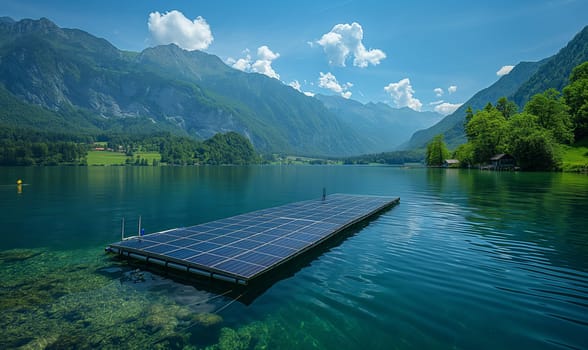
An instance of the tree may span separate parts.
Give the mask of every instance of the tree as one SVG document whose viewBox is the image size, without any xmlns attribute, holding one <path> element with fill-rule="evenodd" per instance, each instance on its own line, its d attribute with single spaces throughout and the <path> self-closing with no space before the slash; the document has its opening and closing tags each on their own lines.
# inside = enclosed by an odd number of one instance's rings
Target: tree
<svg viewBox="0 0 588 350">
<path fill-rule="evenodd" d="M 574 129 L 576 141 L 588 136 L 588 62 L 584 62 L 574 68 L 569 78 L 570 84 L 563 89 L 563 93 L 566 103 L 569 107 Z"/>
<path fill-rule="evenodd" d="M 552 132 L 542 127 L 538 116 L 524 112 L 513 116 L 508 122 L 506 139 L 507 149 L 517 160 L 522 169 L 529 170 L 551 170 L 559 168 L 561 164 L 561 160 L 558 149 L 558 144 L 554 138 Z"/>
<path fill-rule="evenodd" d="M 449 152 L 443 139 L 443 134 L 438 134 L 440 135 L 435 136 L 431 142 L 427 146 L 426 161 L 427 165 L 432 166 L 441 166 L 444 162 L 449 156 Z"/>
<path fill-rule="evenodd" d="M 472 146 L 473 160 L 474 163 L 485 163 L 493 156 L 503 150 L 503 137 L 506 126 L 506 120 L 502 113 L 489 104 L 482 111 L 478 111 L 472 118 L 470 122 L 466 126 L 466 134 Z"/>
<path fill-rule="evenodd" d="M 472 109 L 471 106 L 468 106 L 467 110 L 466 108 L 466 114 L 464 124 L 464 129 L 467 125 L 471 120 L 472 119 L 474 114 Z"/>
<path fill-rule="evenodd" d="M 569 109 L 560 93 L 554 89 L 549 89 L 542 93 L 534 95 L 524 108 L 525 112 L 537 116 L 537 121 L 539 126 L 552 132 L 554 139 L 558 142 L 568 144 L 573 142 L 574 137 L 571 117 L 568 111 Z"/>
<path fill-rule="evenodd" d="M 463 167 L 471 167 L 474 163 L 474 159 L 472 143 L 468 142 L 459 146 L 458 146 L 454 153 L 453 157 L 458 160 L 460 161 L 460 165 Z"/>
<path fill-rule="evenodd" d="M 505 97 L 501 97 L 497 102 L 496 105 L 496 109 L 502 113 L 502 114 L 507 120 L 512 116 L 518 112 L 518 107 L 514 102 L 510 101 Z"/>
</svg>

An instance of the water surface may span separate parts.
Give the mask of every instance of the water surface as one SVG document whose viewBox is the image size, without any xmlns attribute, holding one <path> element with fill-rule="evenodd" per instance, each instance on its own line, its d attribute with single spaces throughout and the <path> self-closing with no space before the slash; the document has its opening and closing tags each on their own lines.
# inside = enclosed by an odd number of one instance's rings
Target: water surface
<svg viewBox="0 0 588 350">
<path fill-rule="evenodd" d="M 556 173 L 503 173 L 433 169 L 408 169 L 387 167 L 259 166 L 255 167 L 110 167 L 0 168 L 0 214 L 2 225 L 0 237 L 0 326 L 4 334 L 0 339 L 0 348 L 32 347 L 43 348 L 266 348 L 383 349 L 460 348 L 588 348 L 588 176 Z M 399 196 L 402 203 L 363 226 L 353 230 L 315 255 L 289 267 L 265 290 L 244 296 L 227 286 L 209 285 L 160 273 L 104 254 L 103 246 L 120 238 L 120 222 L 125 216 L 127 232 L 134 231 L 140 214 L 147 233 L 174 227 L 187 226 L 254 210 L 322 196 L 323 186 L 330 192 Z M 25 184 L 19 194 L 15 181 L 21 177 Z"/>
</svg>

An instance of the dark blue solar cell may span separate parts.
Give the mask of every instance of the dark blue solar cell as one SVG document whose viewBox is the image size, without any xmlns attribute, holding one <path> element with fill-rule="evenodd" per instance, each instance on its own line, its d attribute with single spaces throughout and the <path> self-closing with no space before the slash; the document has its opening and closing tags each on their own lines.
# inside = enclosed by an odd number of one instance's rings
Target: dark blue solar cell
<svg viewBox="0 0 588 350">
<path fill-rule="evenodd" d="M 295 233 L 287 237 L 299 240 L 306 242 L 313 243 L 321 239 L 323 237 L 315 235 L 306 233 Z"/>
<path fill-rule="evenodd" d="M 327 235 L 329 231 L 315 228 L 311 227 L 306 227 L 297 232 L 292 234 L 293 235 L 301 234 L 302 233 L 307 234 L 311 234 L 317 236 L 322 236 L 320 237 Z"/>
<path fill-rule="evenodd" d="M 218 236 L 206 233 L 195 233 L 195 234 L 185 237 L 187 238 L 194 239 L 200 241 L 207 241 L 215 238 Z"/>
<path fill-rule="evenodd" d="M 232 246 L 225 246 L 220 248 L 210 251 L 210 253 L 222 256 L 229 257 L 233 257 L 242 253 L 246 252 L 247 250 L 239 248 Z"/>
<path fill-rule="evenodd" d="M 324 220 L 325 221 L 331 223 L 340 224 L 344 224 L 350 221 L 347 217 L 341 215 L 338 215 L 331 217 Z M 352 219 L 351 221 L 353 221 Z"/>
<path fill-rule="evenodd" d="M 205 266 L 212 266 L 227 259 L 226 257 L 219 256 L 214 254 L 202 253 L 202 254 L 192 257 L 186 260 L 193 263 Z"/>
<path fill-rule="evenodd" d="M 160 242 L 166 242 L 177 239 L 177 237 L 175 236 L 164 234 L 160 234 L 156 233 L 154 234 L 149 234 L 142 237 L 142 239 L 147 240 L 145 241 Z"/>
<path fill-rule="evenodd" d="M 237 224 L 232 225 L 227 228 L 228 229 L 232 232 L 239 231 L 247 227 L 249 227 L 248 226 L 241 223 L 237 223 Z"/>
<path fill-rule="evenodd" d="M 193 233 L 204 233 L 210 230 L 207 228 L 202 227 L 199 225 L 196 226 L 193 226 L 184 228 L 184 230 L 186 230 Z"/>
<path fill-rule="evenodd" d="M 197 250 L 205 252 L 221 247 L 221 245 L 213 243 L 207 242 L 200 242 L 187 247 L 187 248 L 195 250 Z"/>
<path fill-rule="evenodd" d="M 229 244 L 239 239 L 233 236 L 220 236 L 210 240 L 209 242 L 224 245 Z"/>
<path fill-rule="evenodd" d="M 252 252 L 248 252 L 237 257 L 237 259 L 243 261 L 259 265 L 266 266 L 270 266 L 283 259 L 282 258 L 266 254 L 259 252 L 254 251 Z"/>
<path fill-rule="evenodd" d="M 166 233 L 166 234 L 178 237 L 183 237 L 194 233 L 182 228 L 179 229 L 170 230 L 164 233 Z"/>
<path fill-rule="evenodd" d="M 264 267 L 246 262 L 237 260 L 228 260 L 217 265 L 215 268 L 224 271 L 244 277 L 248 278 L 265 269 Z"/>
<path fill-rule="evenodd" d="M 325 222 L 318 222 L 320 223 L 316 223 L 309 227 L 314 228 L 318 228 L 328 230 L 333 230 L 340 226 L 337 224 Z"/>
<path fill-rule="evenodd" d="M 258 226 L 250 226 L 243 229 L 244 232 L 247 232 L 252 234 L 259 233 L 266 231 L 269 228 Z"/>
<path fill-rule="evenodd" d="M 237 231 L 227 235 L 227 236 L 232 237 L 233 237 L 236 239 L 241 239 L 249 237 L 255 234 L 255 233 L 248 232 L 244 231 Z"/>
<path fill-rule="evenodd" d="M 258 242 L 265 243 L 273 241 L 277 239 L 277 237 L 276 236 L 268 235 L 262 233 L 254 235 L 248 238 L 251 240 L 258 241 Z"/>
<path fill-rule="evenodd" d="M 143 250 L 145 251 L 158 254 L 163 254 L 177 249 L 179 248 L 170 245 L 164 244 L 160 244 L 158 245 L 152 246 L 145 249 Z"/>
<path fill-rule="evenodd" d="M 294 254 L 298 250 L 294 249 L 285 247 L 272 244 L 266 244 L 255 249 L 254 251 L 260 252 L 273 255 L 279 257 L 284 258 Z"/>
<path fill-rule="evenodd" d="M 240 248 L 249 250 L 258 247 L 265 243 L 259 243 L 261 242 L 254 241 L 247 239 L 241 239 L 243 240 L 235 241 L 236 242 L 230 244 L 230 246 L 234 246 Z"/>
<path fill-rule="evenodd" d="M 186 247 L 196 243 L 199 243 L 199 241 L 193 239 L 187 238 L 182 238 L 172 241 L 168 242 L 168 244 L 180 247 Z"/>
<path fill-rule="evenodd" d="M 288 238 L 281 238 L 272 243 L 290 248 L 297 249 L 301 249 L 310 244 L 308 243 Z"/>
<path fill-rule="evenodd" d="M 269 230 L 264 232 L 264 234 L 270 235 L 278 237 L 282 237 L 287 235 L 291 233 L 290 231 L 281 229 L 271 229 Z"/>
<path fill-rule="evenodd" d="M 123 247 L 126 247 L 138 249 L 145 249 L 145 248 L 159 244 L 160 243 L 154 242 L 146 241 L 142 239 L 138 239 L 132 238 L 134 239 L 130 239 L 120 242 L 119 245 Z"/>
<path fill-rule="evenodd" d="M 219 236 L 227 234 L 233 231 L 234 230 L 229 229 L 230 226 L 226 226 L 228 227 L 220 228 L 216 229 L 209 232 L 207 233 L 213 234 L 217 236 Z"/>
<path fill-rule="evenodd" d="M 263 222 L 258 224 L 257 226 L 265 229 L 266 231 L 268 228 L 272 228 L 276 226 L 273 222 L 269 221 L 267 222 Z"/>
<path fill-rule="evenodd" d="M 296 220 L 284 225 L 280 226 L 280 229 L 291 231 L 295 231 L 298 230 L 303 227 L 312 224 L 311 222 L 299 220 Z"/>
<path fill-rule="evenodd" d="M 282 218 L 277 218 L 271 221 L 275 226 L 279 226 L 289 222 L 291 221 L 290 219 Z"/>
<path fill-rule="evenodd" d="M 177 250 L 170 252 L 166 254 L 168 257 L 177 259 L 182 260 L 195 256 L 202 253 L 202 252 L 192 250 L 190 249 L 182 248 Z"/>
</svg>

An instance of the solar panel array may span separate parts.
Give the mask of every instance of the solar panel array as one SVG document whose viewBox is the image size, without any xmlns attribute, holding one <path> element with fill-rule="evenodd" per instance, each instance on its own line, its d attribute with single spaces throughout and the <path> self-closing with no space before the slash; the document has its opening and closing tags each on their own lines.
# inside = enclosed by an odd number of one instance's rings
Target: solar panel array
<svg viewBox="0 0 588 350">
<path fill-rule="evenodd" d="M 131 238 L 109 245 L 121 252 L 131 252 L 143 256 L 147 256 L 222 275 L 246 282 L 318 244 L 343 229 L 397 202 L 399 198 L 338 194 L 327 196 L 325 200 L 310 200 L 257 211 L 189 227 L 173 229 L 143 236 Z"/>
</svg>

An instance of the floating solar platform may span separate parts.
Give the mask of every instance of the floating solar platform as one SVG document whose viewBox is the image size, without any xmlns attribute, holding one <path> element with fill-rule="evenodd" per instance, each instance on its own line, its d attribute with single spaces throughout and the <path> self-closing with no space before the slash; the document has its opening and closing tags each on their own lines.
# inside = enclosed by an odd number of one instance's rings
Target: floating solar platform
<svg viewBox="0 0 588 350">
<path fill-rule="evenodd" d="M 189 227 L 177 228 L 141 236 L 130 237 L 109 245 L 105 250 L 136 259 L 239 284 L 247 284 L 253 279 L 312 249 L 347 228 L 397 204 L 400 199 L 392 197 L 334 194 L 321 199 L 303 201 L 257 211 Z"/>
</svg>

